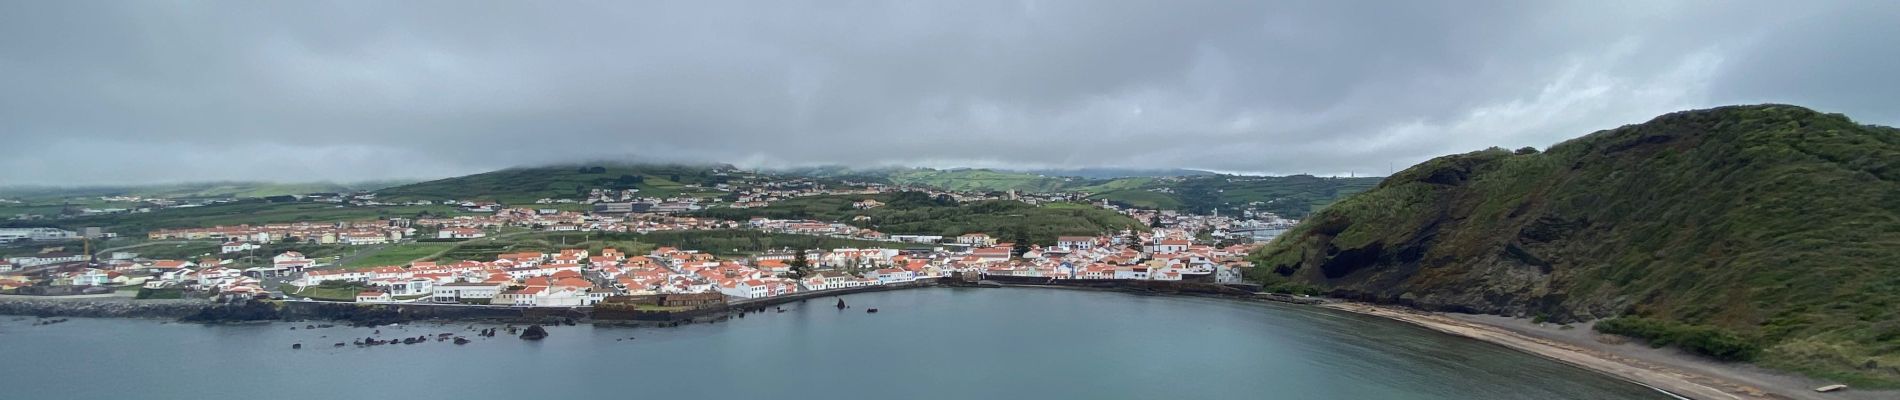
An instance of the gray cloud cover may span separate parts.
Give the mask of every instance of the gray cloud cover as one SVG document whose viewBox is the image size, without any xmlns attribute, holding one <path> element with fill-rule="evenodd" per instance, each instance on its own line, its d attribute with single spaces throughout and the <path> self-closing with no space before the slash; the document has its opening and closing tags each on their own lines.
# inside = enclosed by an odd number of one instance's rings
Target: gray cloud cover
<svg viewBox="0 0 1900 400">
<path fill-rule="evenodd" d="M 0 185 L 261 179 L 299 181 L 448 176 L 510 166 L 600 159 L 727 162 L 753 167 L 830 164 L 1007 167 L 1182 167 L 1258 173 L 1381 174 L 1434 156 L 1495 146 L 1539 146 L 1676 110 L 1738 103 L 1791 102 L 1891 126 L 1900 120 L 1900 1 L 1765 2 L 1051 1 L 857 2 L 832 1 L 530 2 L 275 2 L 13 1 L 0 7 Z"/>
</svg>

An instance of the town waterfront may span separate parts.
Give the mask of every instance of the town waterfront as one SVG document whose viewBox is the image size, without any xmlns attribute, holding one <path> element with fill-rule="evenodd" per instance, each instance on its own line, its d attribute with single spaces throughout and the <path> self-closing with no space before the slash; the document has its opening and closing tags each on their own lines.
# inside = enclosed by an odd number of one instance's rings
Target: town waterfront
<svg viewBox="0 0 1900 400">
<path fill-rule="evenodd" d="M 930 288 L 843 296 L 852 309 L 837 310 L 830 299 L 788 304 L 785 312 L 768 311 L 725 322 L 668 328 L 621 328 L 589 325 L 550 327 L 551 337 L 537 342 L 508 337 L 478 338 L 465 324 L 416 324 L 370 328 L 305 328 L 307 322 L 212 326 L 129 319 L 85 319 L 34 327 L 34 318 L 0 317 L 0 383 L 14 399 L 181 399 L 213 397 L 256 397 L 281 399 L 393 398 L 414 399 L 552 398 L 855 398 L 878 399 L 1056 398 L 1515 399 L 1669 399 L 1651 389 L 1496 346 L 1378 318 L 1307 307 L 1210 299 L 1051 289 Z M 446 332 L 476 340 L 460 347 L 446 342 L 366 347 L 332 345 L 363 337 L 402 338 Z"/>
</svg>

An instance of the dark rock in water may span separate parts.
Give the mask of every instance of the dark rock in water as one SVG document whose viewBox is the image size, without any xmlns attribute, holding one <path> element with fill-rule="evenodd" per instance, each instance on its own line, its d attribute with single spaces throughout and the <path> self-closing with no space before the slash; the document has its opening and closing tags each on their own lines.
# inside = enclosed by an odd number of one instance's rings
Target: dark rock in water
<svg viewBox="0 0 1900 400">
<path fill-rule="evenodd" d="M 470 340 L 462 337 L 454 337 L 453 343 L 457 345 L 464 345 L 470 342 Z"/>
<path fill-rule="evenodd" d="M 548 336 L 548 332 L 542 326 L 537 324 L 538 325 L 531 325 L 520 334 L 519 338 L 526 340 L 540 340 L 545 338 Z"/>
<path fill-rule="evenodd" d="M 840 298 L 839 298 L 836 304 L 836 308 L 841 309 L 843 309 L 847 308 L 847 307 L 844 301 Z"/>
<path fill-rule="evenodd" d="M 343 347 L 347 344 L 346 343 L 340 342 L 333 344 L 333 347 Z"/>
<path fill-rule="evenodd" d="M 303 346 L 299 343 L 296 343 L 291 346 L 292 349 L 301 349 L 302 347 Z"/>
<path fill-rule="evenodd" d="M 870 308 L 865 311 L 868 313 L 877 313 L 878 311 L 878 309 L 874 308 Z"/>
</svg>

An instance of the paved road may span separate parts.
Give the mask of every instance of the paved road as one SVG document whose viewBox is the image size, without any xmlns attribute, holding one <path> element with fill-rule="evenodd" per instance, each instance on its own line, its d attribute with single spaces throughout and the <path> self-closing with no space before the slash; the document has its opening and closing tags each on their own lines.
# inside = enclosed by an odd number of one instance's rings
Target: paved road
<svg viewBox="0 0 1900 400">
<path fill-rule="evenodd" d="M 107 248 L 96 250 L 93 254 L 105 254 L 116 251 L 165 244 L 182 244 L 191 243 L 194 241 L 174 240 L 168 241 L 160 241 L 146 242 L 137 244 Z M 202 241 L 206 243 L 210 241 Z"/>
</svg>

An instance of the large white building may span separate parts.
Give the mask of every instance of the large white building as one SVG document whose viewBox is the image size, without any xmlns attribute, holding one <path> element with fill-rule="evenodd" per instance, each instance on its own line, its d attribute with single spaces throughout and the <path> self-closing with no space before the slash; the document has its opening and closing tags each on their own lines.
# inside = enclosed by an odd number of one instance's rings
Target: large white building
<svg viewBox="0 0 1900 400">
<path fill-rule="evenodd" d="M 57 228 L 43 228 L 0 228 L 0 243 L 29 240 L 34 241 L 44 241 L 74 239 L 79 237 L 76 232 Z"/>
<path fill-rule="evenodd" d="M 503 283 L 480 283 L 458 282 L 433 286 L 432 302 L 451 303 L 459 302 L 463 299 L 477 299 L 486 302 L 497 296 L 505 288 Z"/>
</svg>

